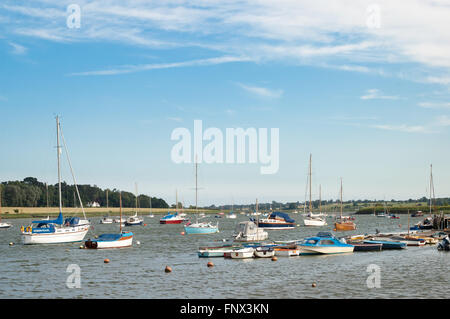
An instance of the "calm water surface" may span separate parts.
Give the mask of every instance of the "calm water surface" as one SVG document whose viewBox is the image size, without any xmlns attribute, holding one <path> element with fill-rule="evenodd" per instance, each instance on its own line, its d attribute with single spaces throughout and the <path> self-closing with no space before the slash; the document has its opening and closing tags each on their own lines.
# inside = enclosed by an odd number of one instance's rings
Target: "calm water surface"
<svg viewBox="0 0 450 319">
<path fill-rule="evenodd" d="M 31 219 L 8 220 L 14 225 L 9 230 L 0 230 L 0 298 L 209 298 L 445 298 L 450 282 L 448 270 L 450 265 L 450 253 L 436 251 L 436 246 L 412 247 L 400 251 L 360 252 L 344 255 L 281 257 L 275 263 L 269 259 L 236 260 L 219 258 L 206 259 L 197 257 L 197 247 L 217 239 L 230 238 L 237 223 L 248 218 L 239 214 L 237 219 L 208 218 L 219 222 L 220 234 L 182 236 L 183 225 L 160 225 L 158 215 L 154 218 L 145 217 L 146 226 L 127 227 L 136 234 L 133 248 L 117 250 L 79 250 L 80 243 L 56 245 L 25 246 L 21 244 L 19 232 L 20 225 L 28 225 Z M 374 233 L 376 228 L 383 232 L 407 230 L 407 216 L 403 216 L 398 220 L 369 216 L 355 216 L 358 230 L 344 234 L 355 234 Z M 332 218 L 328 218 L 329 226 L 314 228 L 298 227 L 292 230 L 269 231 L 269 240 L 282 240 L 299 239 L 332 229 Z M 81 269 L 81 288 L 68 288 L 65 283 L 70 273 L 66 272 L 69 264 L 78 264 Z M 368 289 L 366 282 L 369 275 L 366 268 L 371 264 L 377 264 L 381 270 L 381 288 Z M 91 218 L 94 229 L 89 232 L 85 239 L 107 232 L 118 232 L 117 224 L 99 225 L 100 218 Z M 303 217 L 298 214 L 291 214 L 298 224 L 303 225 Z M 163 271 L 166 265 L 172 266 L 173 272 L 167 274 Z M 211 268 L 206 267 L 207 261 L 213 261 L 215 266 Z M 105 258 L 112 260 L 109 264 L 102 263 Z M 313 282 L 317 283 L 317 288 L 310 287 Z M 419 222 L 419 218 L 412 218 L 412 222 Z"/>
</svg>

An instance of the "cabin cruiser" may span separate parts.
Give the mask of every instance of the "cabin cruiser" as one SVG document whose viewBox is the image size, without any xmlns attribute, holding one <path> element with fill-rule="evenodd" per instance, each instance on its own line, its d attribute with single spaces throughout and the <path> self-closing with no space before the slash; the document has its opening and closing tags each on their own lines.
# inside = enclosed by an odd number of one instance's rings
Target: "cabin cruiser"
<svg viewBox="0 0 450 319">
<path fill-rule="evenodd" d="M 268 238 L 268 234 L 265 230 L 258 227 L 254 222 L 250 221 L 244 221 L 239 223 L 236 227 L 235 231 L 234 240 L 239 242 L 243 242 L 260 241 L 265 240 Z"/>
<path fill-rule="evenodd" d="M 300 245 L 300 255 L 319 254 L 327 254 L 348 253 L 354 251 L 354 246 L 341 241 L 329 232 L 319 232 L 316 236 L 307 238 Z"/>
<path fill-rule="evenodd" d="M 259 220 L 256 220 L 257 227 L 274 230 L 287 229 L 291 229 L 295 228 L 295 220 L 289 217 L 289 215 L 285 213 L 279 212 L 273 212 L 268 216 L 270 217 Z"/>
</svg>

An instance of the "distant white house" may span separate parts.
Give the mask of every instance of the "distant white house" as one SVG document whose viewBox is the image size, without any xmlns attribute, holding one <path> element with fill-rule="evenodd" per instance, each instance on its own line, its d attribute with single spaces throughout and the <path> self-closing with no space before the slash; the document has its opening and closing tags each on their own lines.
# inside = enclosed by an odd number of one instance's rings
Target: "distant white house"
<svg viewBox="0 0 450 319">
<path fill-rule="evenodd" d="M 95 202 L 89 202 L 87 205 L 87 207 L 101 207 L 99 203 L 94 201 Z"/>
</svg>

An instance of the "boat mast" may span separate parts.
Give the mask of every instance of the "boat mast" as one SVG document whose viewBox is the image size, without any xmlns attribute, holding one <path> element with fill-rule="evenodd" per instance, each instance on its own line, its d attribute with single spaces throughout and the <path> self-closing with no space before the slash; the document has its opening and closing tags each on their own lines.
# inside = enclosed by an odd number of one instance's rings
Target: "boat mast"
<svg viewBox="0 0 450 319">
<path fill-rule="evenodd" d="M 1 222 L 2 206 L 2 186 L 0 183 L 0 222 Z"/>
<path fill-rule="evenodd" d="M 120 210 L 120 233 L 122 233 L 122 200 L 121 191 L 119 194 Z"/>
<path fill-rule="evenodd" d="M 137 216 L 138 204 L 138 192 L 137 183 L 135 182 L 135 207 L 136 207 L 135 209 L 135 213 Z"/>
<path fill-rule="evenodd" d="M 149 196 L 150 210 L 150 214 L 152 214 L 152 209 L 151 196 Z"/>
<path fill-rule="evenodd" d="M 432 205 L 433 201 L 432 201 L 434 193 L 433 181 L 432 168 L 432 163 L 430 166 L 430 202 L 429 206 L 430 212 L 430 217 L 432 213 Z"/>
<path fill-rule="evenodd" d="M 198 214 L 198 168 L 197 157 L 196 155 L 195 164 L 195 196 L 196 210 L 196 214 Z"/>
<path fill-rule="evenodd" d="M 61 184 L 61 180 L 60 161 L 60 156 L 61 152 L 60 145 L 60 129 L 59 118 L 60 117 L 56 116 L 57 136 L 57 155 L 58 175 L 58 189 L 59 201 L 59 205 L 60 213 L 62 213 L 62 201 Z"/>
<path fill-rule="evenodd" d="M 319 213 L 321 213 L 321 185 L 319 185 Z"/>
<path fill-rule="evenodd" d="M 108 188 L 106 191 L 106 196 L 107 210 L 109 207 L 108 192 Z"/>
<path fill-rule="evenodd" d="M 312 186 L 311 180 L 312 170 L 312 154 L 310 154 L 309 174 L 309 205 L 310 213 L 312 213 L 312 196 L 311 192 Z"/>
<path fill-rule="evenodd" d="M 340 197 L 341 206 L 340 209 L 340 215 L 342 221 L 343 202 L 342 199 L 342 176 L 341 178 L 341 182 Z"/>
</svg>

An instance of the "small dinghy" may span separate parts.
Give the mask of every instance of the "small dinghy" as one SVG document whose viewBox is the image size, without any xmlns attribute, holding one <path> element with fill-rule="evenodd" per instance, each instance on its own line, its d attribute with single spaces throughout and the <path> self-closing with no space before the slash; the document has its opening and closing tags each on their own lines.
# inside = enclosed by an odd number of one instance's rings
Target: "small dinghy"
<svg viewBox="0 0 450 319">
<path fill-rule="evenodd" d="M 364 240 L 363 243 L 367 243 L 371 244 L 373 243 L 382 244 L 382 250 L 395 249 L 405 249 L 407 245 L 405 243 L 392 241 L 380 240 Z"/>
<path fill-rule="evenodd" d="M 243 249 L 238 249 L 231 252 L 231 258 L 234 259 L 240 259 L 253 258 L 254 256 L 254 249 L 252 248 L 241 248 Z"/>
<path fill-rule="evenodd" d="M 108 217 L 104 217 L 100 220 L 100 224 L 111 224 L 113 223 L 113 219 L 112 219 Z"/>
<path fill-rule="evenodd" d="M 290 245 L 288 246 L 278 246 L 274 248 L 275 254 L 275 256 L 287 257 L 294 256 L 299 256 L 300 254 L 300 249 L 298 245 Z"/>
<path fill-rule="evenodd" d="M 120 223 L 120 228 L 119 234 L 101 234 L 98 238 L 93 240 L 89 239 L 85 242 L 85 248 L 92 249 L 103 249 L 120 248 L 131 247 L 133 239 L 133 232 L 126 232 L 122 231 L 122 223 Z M 121 192 L 119 196 L 120 206 L 120 222 L 122 217 L 122 199 Z"/>
<path fill-rule="evenodd" d="M 268 247 L 260 246 L 262 247 L 257 247 L 254 252 L 255 257 L 262 258 L 269 258 L 274 256 L 275 255 L 275 251 L 273 247 Z"/>
<path fill-rule="evenodd" d="M 357 241 L 347 241 L 347 243 L 354 246 L 354 251 L 381 251 L 382 249 L 382 243 L 365 243 Z"/>
</svg>

